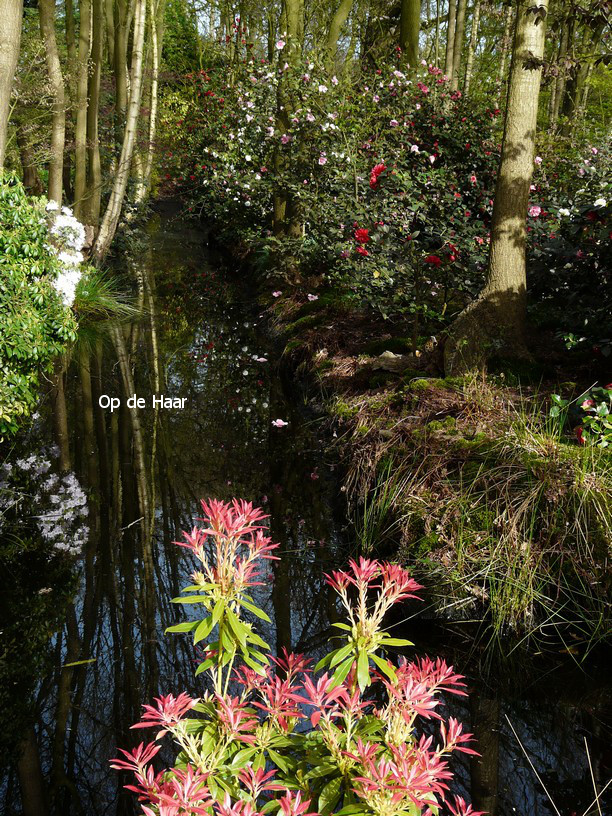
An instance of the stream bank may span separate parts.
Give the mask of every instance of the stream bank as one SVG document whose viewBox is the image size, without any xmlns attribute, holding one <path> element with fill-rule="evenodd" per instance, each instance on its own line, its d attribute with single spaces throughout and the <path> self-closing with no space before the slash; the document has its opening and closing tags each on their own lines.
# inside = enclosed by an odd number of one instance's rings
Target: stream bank
<svg viewBox="0 0 612 816">
<path fill-rule="evenodd" d="M 72 367 L 68 387 L 73 467 L 88 496 L 90 537 L 70 579 L 36 572 L 27 588 L 28 599 L 39 598 L 58 608 L 73 579 L 78 584 L 60 633 L 53 638 L 46 660 L 18 676 L 1 714 L 3 727 L 14 721 L 14 710 L 25 711 L 26 688 L 32 691 L 28 717 L 53 813 L 125 814 L 134 812 L 134 799 L 118 788 L 118 778 L 107 762 L 118 746 L 131 747 L 141 738 L 128 727 L 140 717 L 141 705 L 157 693 L 199 692 L 193 653 L 185 638 L 161 634 L 181 615 L 170 601 L 184 584 L 190 565 L 175 542 L 198 514 L 200 497 L 241 497 L 264 507 L 282 556 L 257 600 L 273 620 L 261 633 L 278 651 L 284 646 L 317 658 L 322 652 L 335 611 L 323 573 L 340 566 L 356 548 L 355 534 L 337 511 L 339 488 L 335 456 L 328 455 L 326 423 L 314 418 L 281 373 L 284 366 L 278 337 L 270 338 L 268 316 L 259 310 L 247 276 L 228 266 L 207 244 L 201 230 L 165 208 L 152 217 L 135 254 L 117 259 L 125 275 L 145 277 L 154 296 L 143 318 L 123 325 L 137 395 L 146 401 L 141 414 L 147 479 L 155 507 L 153 534 L 145 550 L 139 533 L 138 466 L 134 437 L 113 345 L 106 338 L 94 343 L 89 357 L 93 399 L 89 407 L 84 369 Z M 449 701 L 453 715 L 464 719 L 480 741 L 484 759 L 458 768 L 457 794 L 470 794 L 475 804 L 501 815 L 553 813 L 507 721 L 507 716 L 563 813 L 582 812 L 593 798 L 583 736 L 587 736 L 598 781 L 609 775 L 607 710 L 611 694 L 608 676 L 596 662 L 582 669 L 560 653 L 529 675 L 522 662 L 487 667 L 487 651 L 442 625 L 425 620 L 417 604 L 403 608 L 392 633 L 413 639 L 418 654 L 445 655 L 468 677 L 470 701 Z M 11 755 L 2 759 L 1 809 L 8 816 L 21 814 L 18 773 Z M 163 379 L 163 394 L 187 399 L 183 410 L 152 411 L 155 379 Z M 38 448 L 51 437 L 49 405 L 44 405 L 32 444 Z M 118 411 L 98 410 L 100 394 L 122 399 Z M 15 669 L 23 666 L 27 645 L 21 641 L 9 655 Z"/>
</svg>

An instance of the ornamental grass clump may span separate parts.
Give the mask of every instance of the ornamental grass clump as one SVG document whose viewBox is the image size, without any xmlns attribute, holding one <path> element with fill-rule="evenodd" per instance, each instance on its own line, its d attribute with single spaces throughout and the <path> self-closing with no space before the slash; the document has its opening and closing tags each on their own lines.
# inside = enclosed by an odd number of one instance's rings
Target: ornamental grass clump
<svg viewBox="0 0 612 816">
<path fill-rule="evenodd" d="M 263 512 L 244 501 L 220 502 L 202 502 L 205 525 L 194 528 L 179 545 L 190 549 L 200 564 L 177 602 L 198 605 L 205 611 L 201 619 L 173 625 L 168 631 L 190 633 L 205 657 L 196 672 L 206 678 L 200 698 L 169 694 L 146 706 L 136 729 L 153 728 L 153 739 L 111 761 L 114 768 L 134 774 L 134 781 L 125 787 L 137 794 L 145 816 L 264 816 L 315 816 L 340 815 L 405 816 L 478 816 L 469 804 L 448 792 L 453 775 L 449 760 L 455 752 L 476 753 L 469 745 L 472 737 L 455 718 L 446 719 L 440 710 L 442 692 L 465 696 L 463 678 L 441 659 L 390 660 L 389 647 L 413 645 L 407 641 L 389 637 L 382 626 L 389 607 L 408 598 L 418 598 L 419 585 L 399 566 L 363 558 L 349 562 L 349 570 L 333 572 L 326 580 L 339 595 L 348 621 L 335 623 L 341 643 L 312 669 L 306 656 L 287 653 L 274 657 L 244 613 L 269 621 L 249 592 L 261 582 L 261 569 L 277 547 L 265 533 Z M 173 767 L 155 769 L 162 738 L 170 735 L 178 751 Z"/>
</svg>

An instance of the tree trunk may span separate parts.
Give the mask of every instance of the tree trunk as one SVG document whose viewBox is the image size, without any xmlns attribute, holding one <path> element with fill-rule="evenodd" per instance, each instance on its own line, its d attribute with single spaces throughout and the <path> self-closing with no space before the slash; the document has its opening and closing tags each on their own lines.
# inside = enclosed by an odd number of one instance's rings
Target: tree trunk
<svg viewBox="0 0 612 816">
<path fill-rule="evenodd" d="M 46 60 L 50 83 L 53 95 L 53 105 L 51 139 L 51 152 L 49 164 L 48 198 L 61 205 L 62 199 L 63 175 L 63 161 L 65 137 L 65 93 L 64 82 L 60 64 L 55 28 L 55 0 L 39 0 L 38 4 L 41 34 L 45 45 Z"/>
<path fill-rule="evenodd" d="M 504 30 L 503 32 L 500 50 L 501 52 L 497 82 L 498 94 L 497 106 L 501 108 L 502 92 L 506 69 L 507 54 L 508 54 L 510 42 L 510 35 L 513 10 L 512 5 L 508 5 L 505 12 Z"/>
<path fill-rule="evenodd" d="M 113 51 L 114 57 L 115 99 L 114 127 L 115 131 L 115 143 L 118 151 L 123 139 L 127 107 L 127 59 L 128 25 L 128 12 L 126 0 L 115 0 L 114 11 L 114 42 Z"/>
<path fill-rule="evenodd" d="M 340 33 L 349 15 L 353 5 L 353 0 L 340 0 L 340 3 L 332 16 L 329 26 L 326 42 L 326 58 L 327 68 L 330 73 L 334 71 L 338 42 Z"/>
<path fill-rule="evenodd" d="M 571 29 L 573 38 L 573 27 L 568 21 L 564 21 L 561 33 L 557 59 L 557 69 L 558 73 L 553 83 L 551 90 L 551 101 L 549 119 L 549 128 L 554 131 L 557 126 L 561 103 L 564 95 L 567 73 L 566 59 Z"/>
<path fill-rule="evenodd" d="M 75 151 L 75 174 L 74 193 L 75 215 L 82 222 L 85 203 L 87 172 L 87 118 L 88 96 L 88 82 L 90 47 L 91 31 L 91 0 L 80 0 L 79 9 L 80 19 L 78 45 L 76 94 Z"/>
<path fill-rule="evenodd" d="M 24 187 L 30 194 L 38 196 L 42 195 L 43 191 L 43 184 L 38 171 L 26 127 L 22 122 L 16 121 L 16 138 L 22 169 Z"/>
<path fill-rule="evenodd" d="M 99 262 L 106 254 L 113 239 L 119 220 L 129 177 L 138 125 L 141 99 L 146 11 L 146 0 L 136 0 L 136 4 L 132 54 L 132 70 L 130 80 L 131 93 L 122 149 L 110 197 L 93 250 L 93 258 Z"/>
<path fill-rule="evenodd" d="M 445 351 L 445 366 L 448 373 L 470 370 L 482 365 L 493 352 L 506 356 L 527 357 L 524 336 L 526 309 L 526 269 L 525 264 L 526 220 L 534 161 L 538 106 L 544 51 L 547 0 L 540 0 L 537 7 L 531 6 L 532 0 L 519 0 L 517 15 L 501 156 L 491 227 L 491 242 L 486 285 L 477 300 L 460 315 L 451 328 Z"/>
<path fill-rule="evenodd" d="M 564 120 L 561 131 L 564 136 L 570 135 L 580 109 L 581 100 L 585 99 L 585 89 L 592 70 L 592 64 L 589 52 L 599 40 L 607 23 L 603 21 L 593 29 L 586 27 L 583 35 L 580 54 L 572 76 L 566 86 L 562 109 Z"/>
<path fill-rule="evenodd" d="M 12 87 L 19 54 L 23 11 L 23 0 L 4 0 L 0 23 L 0 172 L 3 169 L 7 143 L 8 123 Z"/>
<path fill-rule="evenodd" d="M 500 719 L 501 707 L 499 698 L 488 699 L 481 693 L 470 698 L 472 714 L 472 730 L 478 742 L 478 749 L 481 756 L 470 757 L 471 785 L 470 790 L 473 808 L 482 810 L 491 816 L 497 816 L 499 801 L 499 757 L 500 735 Z"/>
<path fill-rule="evenodd" d="M 452 78 L 453 60 L 453 52 L 455 35 L 456 21 L 456 0 L 449 0 L 447 36 L 445 61 L 444 74 L 450 79 Z"/>
<path fill-rule="evenodd" d="M 99 129 L 100 87 L 103 57 L 104 29 L 104 0 L 92 0 L 91 70 L 89 76 L 87 119 L 87 143 L 88 165 L 85 198 L 83 209 L 83 221 L 97 229 L 100 213 L 102 177 L 100 154 Z"/>
<path fill-rule="evenodd" d="M 451 90 L 454 91 L 458 90 L 459 84 L 459 75 L 461 58 L 463 46 L 466 10 L 467 0 L 457 0 L 457 4 L 455 33 L 453 49 L 453 64 L 451 82 Z"/>
<path fill-rule="evenodd" d="M 418 65 L 419 49 L 420 19 L 421 15 L 421 4 L 420 0 L 402 0 L 401 4 L 400 27 L 400 46 L 402 50 L 402 57 L 409 66 L 414 69 Z"/>
<path fill-rule="evenodd" d="M 147 152 L 142 180 L 136 195 L 137 202 L 142 202 L 148 194 L 150 188 L 155 146 L 157 123 L 158 97 L 158 86 L 162 47 L 165 0 L 151 0 L 150 13 L 150 21 L 152 61 L 149 125 Z"/>
<path fill-rule="evenodd" d="M 46 791 L 44 779 L 42 772 L 38 743 L 34 726 L 27 726 L 25 737 L 21 746 L 22 752 L 17 764 L 17 768 L 21 797 L 23 816 L 46 816 L 48 811 L 46 797 Z"/>
<path fill-rule="evenodd" d="M 478 38 L 480 17 L 480 10 L 481 0 L 475 0 L 473 11 L 472 23 L 466 65 L 466 70 L 463 91 L 464 96 L 469 96 L 473 68 L 474 57 L 478 42 Z"/>
</svg>

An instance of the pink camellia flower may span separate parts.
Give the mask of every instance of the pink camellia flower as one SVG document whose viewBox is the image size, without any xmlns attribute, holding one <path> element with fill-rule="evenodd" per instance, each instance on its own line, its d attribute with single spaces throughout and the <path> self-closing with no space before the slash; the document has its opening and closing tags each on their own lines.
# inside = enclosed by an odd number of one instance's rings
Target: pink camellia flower
<svg viewBox="0 0 612 816">
<path fill-rule="evenodd" d="M 389 124 L 390 124 L 391 127 L 396 127 L 400 124 L 399 123 L 396 119 L 392 119 Z"/>
<path fill-rule="evenodd" d="M 598 153 L 598 148 L 594 147 L 591 147 L 591 152 L 593 155 L 597 155 Z"/>
<path fill-rule="evenodd" d="M 311 302 L 317 301 L 318 299 L 318 295 L 312 294 L 309 293 L 307 296 L 308 300 Z"/>
<path fill-rule="evenodd" d="M 281 137 L 281 143 L 283 144 L 287 144 L 292 140 L 292 136 L 288 134 L 283 134 Z"/>
<path fill-rule="evenodd" d="M 315 120 L 315 116 L 310 112 L 308 112 L 306 116 L 307 121 L 310 122 L 314 122 Z"/>
<path fill-rule="evenodd" d="M 320 84 L 318 87 L 319 94 L 320 93 L 327 93 L 328 89 L 324 84 Z"/>
<path fill-rule="evenodd" d="M 322 166 L 324 166 L 327 162 L 327 156 L 325 152 L 321 152 L 321 153 L 318 160 L 318 164 Z"/>
<path fill-rule="evenodd" d="M 331 80 L 332 84 L 332 85 L 336 86 L 340 83 L 339 82 L 336 76 L 334 75 Z"/>
<path fill-rule="evenodd" d="M 434 155 L 430 155 L 429 158 L 430 164 L 431 162 L 432 166 L 436 159 L 436 156 Z"/>
<path fill-rule="evenodd" d="M 272 421 L 272 425 L 277 428 L 281 428 L 287 426 L 289 423 L 280 418 Z"/>
<path fill-rule="evenodd" d="M 612 382 L 604 386 L 605 389 L 608 390 L 612 390 Z"/>
<path fill-rule="evenodd" d="M 410 148 L 410 152 L 418 154 L 420 151 L 419 147 L 415 144 L 412 144 Z"/>
<path fill-rule="evenodd" d="M 281 296 L 283 291 L 277 290 L 271 293 L 274 298 L 277 298 Z"/>
<path fill-rule="evenodd" d="M 541 165 L 543 160 L 542 161 L 542 157 L 538 156 L 535 156 L 534 161 L 535 164 L 537 165 Z"/>
<path fill-rule="evenodd" d="M 470 183 L 475 184 L 476 184 L 477 180 L 476 174 L 472 173 L 469 178 Z"/>
<path fill-rule="evenodd" d="M 530 217 L 537 218 L 541 213 L 541 207 L 537 205 L 533 205 L 529 207 L 528 213 Z"/>
<path fill-rule="evenodd" d="M 276 47 L 278 50 L 282 50 L 285 47 L 286 43 L 281 39 L 279 39 L 276 43 Z"/>
<path fill-rule="evenodd" d="M 594 407 L 595 403 L 592 399 L 587 399 L 582 402 L 581 407 L 584 410 L 590 410 Z"/>
<path fill-rule="evenodd" d="M 373 96 L 373 100 L 376 104 L 377 103 L 380 101 L 380 96 L 376 94 Z"/>
</svg>

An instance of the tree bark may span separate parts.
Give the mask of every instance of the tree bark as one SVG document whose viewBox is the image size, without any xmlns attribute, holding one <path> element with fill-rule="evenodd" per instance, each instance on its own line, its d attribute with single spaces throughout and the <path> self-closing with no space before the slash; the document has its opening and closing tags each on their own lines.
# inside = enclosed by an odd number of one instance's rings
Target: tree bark
<svg viewBox="0 0 612 816">
<path fill-rule="evenodd" d="M 48 811 L 46 795 L 46 788 L 41 766 L 38 743 L 34 726 L 28 726 L 25 736 L 21 746 L 22 752 L 17 764 L 17 768 L 21 797 L 23 816 L 46 816 Z"/>
<path fill-rule="evenodd" d="M 80 19 L 78 44 L 76 98 L 75 147 L 75 172 L 74 193 L 75 215 L 82 222 L 85 204 L 87 173 L 87 119 L 88 97 L 88 82 L 91 30 L 91 0 L 80 0 L 79 9 Z"/>
<path fill-rule="evenodd" d="M 332 72 L 334 68 L 336 58 L 338 42 L 341 30 L 347 20 L 353 5 L 353 0 L 340 0 L 339 4 L 332 16 L 330 22 L 326 40 L 326 59 L 328 72 Z"/>
<path fill-rule="evenodd" d="M 49 164 L 48 193 L 48 198 L 61 205 L 63 184 L 63 166 L 65 135 L 65 91 L 55 31 L 55 0 L 39 0 L 38 5 L 41 34 L 45 45 L 46 63 L 54 100 L 53 105 L 51 137 L 51 152 Z"/>
<path fill-rule="evenodd" d="M 99 262 L 106 254 L 113 239 L 119 220 L 129 177 L 138 125 L 142 88 L 145 25 L 146 17 L 146 0 L 136 0 L 137 4 L 135 15 L 132 55 L 132 70 L 130 80 L 131 91 L 127 118 L 121 153 L 110 197 L 93 250 L 93 258 Z"/>
<path fill-rule="evenodd" d="M 0 19 L 0 172 L 3 168 L 6 150 L 10 104 L 13 82 L 19 54 L 23 11 L 23 0 L 5 0 Z"/>
<path fill-rule="evenodd" d="M 160 67 L 163 35 L 163 25 L 165 0 L 151 0 L 150 11 L 150 22 L 152 61 L 149 122 L 147 153 L 142 178 L 136 196 L 137 202 L 142 202 L 148 194 L 151 183 L 151 178 L 155 148 L 157 125 L 158 95 L 159 71 Z"/>
<path fill-rule="evenodd" d="M 455 36 L 456 20 L 456 0 L 449 0 L 447 36 L 445 61 L 444 74 L 450 79 L 452 78 L 453 60 L 453 53 Z"/>
<path fill-rule="evenodd" d="M 91 70 L 89 77 L 87 120 L 87 143 L 88 165 L 85 198 L 83 209 L 83 217 L 84 223 L 91 225 L 96 229 L 99 222 L 101 199 L 102 175 L 100 153 L 99 129 L 100 85 L 102 69 L 104 34 L 104 0 L 92 0 Z"/>
<path fill-rule="evenodd" d="M 23 122 L 16 120 L 16 138 L 22 169 L 24 187 L 30 194 L 38 196 L 42 195 L 43 191 L 43 184 L 38 171 L 29 138 L 27 128 Z"/>
<path fill-rule="evenodd" d="M 551 130 L 555 130 L 557 126 L 561 103 L 564 95 L 567 75 L 567 69 L 566 60 L 571 28 L 573 37 L 573 28 L 569 21 L 564 21 L 562 28 L 559 44 L 557 60 L 557 69 L 558 73 L 552 85 L 551 92 L 551 100 L 549 120 L 549 126 Z"/>
<path fill-rule="evenodd" d="M 533 0 L 519 0 L 517 14 L 501 157 L 491 227 L 491 242 L 486 285 L 478 299 L 459 316 L 451 328 L 445 351 L 445 369 L 450 373 L 474 369 L 481 366 L 492 353 L 517 357 L 527 357 L 524 336 L 526 312 L 526 220 L 534 160 L 538 106 L 545 40 L 545 22 L 548 0 L 538 0 L 539 6 L 532 6 Z"/>
<path fill-rule="evenodd" d="M 506 64 L 510 41 L 510 35 L 513 11 L 512 5 L 508 5 L 505 12 L 504 28 L 500 50 L 501 51 L 497 83 L 498 95 L 497 106 L 501 108 L 502 92 L 506 68 Z"/>
<path fill-rule="evenodd" d="M 473 12 L 471 30 L 466 65 L 466 70 L 463 91 L 464 96 L 469 96 L 473 68 L 474 57 L 478 42 L 478 38 L 480 17 L 480 10 L 481 0 L 475 0 Z"/>
<path fill-rule="evenodd" d="M 418 65 L 419 49 L 420 19 L 421 15 L 421 4 L 420 0 L 402 0 L 401 4 L 400 25 L 400 46 L 402 50 L 402 55 L 407 64 L 414 69 Z"/>
<path fill-rule="evenodd" d="M 459 73 L 463 46 L 467 0 L 457 0 L 456 20 L 455 29 L 455 34 L 453 48 L 453 63 L 451 81 L 451 90 L 454 91 L 458 90 L 459 84 Z"/>
</svg>

